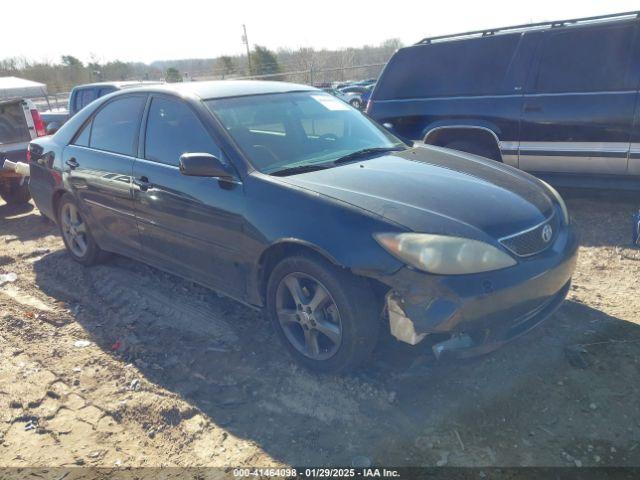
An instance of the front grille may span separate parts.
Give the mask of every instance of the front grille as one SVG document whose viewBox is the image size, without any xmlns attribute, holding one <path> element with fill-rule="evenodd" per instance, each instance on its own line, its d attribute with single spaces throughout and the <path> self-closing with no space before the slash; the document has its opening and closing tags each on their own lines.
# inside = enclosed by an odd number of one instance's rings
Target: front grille
<svg viewBox="0 0 640 480">
<path fill-rule="evenodd" d="M 560 228 L 558 215 L 554 214 L 544 222 L 532 228 L 504 238 L 500 239 L 500 243 L 516 255 L 521 256 L 529 256 L 534 255 L 543 251 L 551 245 L 555 239 Z M 551 228 L 551 237 L 546 241 L 543 234 L 544 230 L 549 227 Z"/>
</svg>

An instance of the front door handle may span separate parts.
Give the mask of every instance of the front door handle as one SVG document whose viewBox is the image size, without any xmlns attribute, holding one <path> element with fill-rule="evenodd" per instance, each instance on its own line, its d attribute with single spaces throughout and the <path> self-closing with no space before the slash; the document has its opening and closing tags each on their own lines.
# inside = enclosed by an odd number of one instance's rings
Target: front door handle
<svg viewBox="0 0 640 480">
<path fill-rule="evenodd" d="M 72 170 L 78 168 L 80 165 L 74 157 L 72 157 L 67 160 L 66 160 L 65 164 Z"/>
<path fill-rule="evenodd" d="M 145 191 L 149 188 L 153 186 L 152 185 L 146 176 L 142 176 L 138 178 L 134 178 L 133 181 L 134 185 L 138 186 L 140 190 Z"/>
</svg>

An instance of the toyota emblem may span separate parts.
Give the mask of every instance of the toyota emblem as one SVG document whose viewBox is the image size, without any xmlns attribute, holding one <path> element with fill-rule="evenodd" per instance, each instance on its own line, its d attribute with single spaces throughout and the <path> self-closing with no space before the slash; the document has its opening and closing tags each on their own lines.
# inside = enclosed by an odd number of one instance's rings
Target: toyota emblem
<svg viewBox="0 0 640 480">
<path fill-rule="evenodd" d="M 542 239 L 544 243 L 548 243 L 551 239 L 553 234 L 553 230 L 551 226 L 547 224 L 543 227 L 542 232 Z"/>
</svg>

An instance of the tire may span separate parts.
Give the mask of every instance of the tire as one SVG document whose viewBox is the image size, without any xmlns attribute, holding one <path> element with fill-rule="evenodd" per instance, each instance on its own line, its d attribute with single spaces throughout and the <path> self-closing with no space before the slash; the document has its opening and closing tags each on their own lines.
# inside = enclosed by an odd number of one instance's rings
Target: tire
<svg viewBox="0 0 640 480">
<path fill-rule="evenodd" d="M 94 265 L 103 261 L 107 257 L 106 252 L 102 251 L 95 241 L 86 223 L 82 218 L 77 202 L 70 194 L 66 193 L 62 197 L 59 202 L 57 215 L 58 223 L 63 240 L 68 252 L 74 260 L 86 266 Z M 69 220 L 73 223 L 73 227 L 70 232 Z M 73 212 L 74 210 L 77 220 L 74 220 L 74 216 Z M 82 245 L 78 237 L 83 238 Z"/>
<path fill-rule="evenodd" d="M 28 181 L 25 179 L 21 184 L 19 179 L 10 179 L 0 184 L 0 196 L 8 205 L 20 205 L 28 203 L 30 201 L 31 197 L 28 186 Z"/>
<path fill-rule="evenodd" d="M 444 145 L 444 148 L 447 148 L 477 155 L 483 157 L 496 161 L 501 161 L 499 154 L 496 148 L 492 148 L 491 146 L 465 140 L 455 140 Z"/>
<path fill-rule="evenodd" d="M 365 280 L 358 278 L 320 258 L 311 255 L 299 254 L 293 257 L 286 258 L 276 265 L 269 278 L 267 288 L 267 313 L 280 339 L 294 359 L 303 366 L 313 371 L 327 373 L 339 373 L 355 369 L 368 359 L 377 342 L 381 325 L 379 303 L 374 296 Z M 288 284 L 299 275 L 299 285 L 303 285 L 302 292 L 314 281 L 323 288 L 328 297 L 305 321 L 315 324 L 305 334 L 303 313 L 297 310 Z M 314 329 L 318 354 L 315 359 L 312 347 L 304 354 L 300 347 Z M 292 317 L 291 311 L 296 312 L 296 317 L 301 320 L 282 322 L 280 312 L 287 311 L 286 317 Z M 339 345 L 331 340 L 335 335 L 336 325 L 339 325 L 340 335 Z M 317 291 L 310 287 L 307 298 L 313 300 Z M 287 295 L 291 295 L 286 310 L 283 302 Z M 330 336 L 326 336 L 323 332 L 331 331 Z M 331 325 L 331 329 L 327 331 L 327 325 Z"/>
<path fill-rule="evenodd" d="M 359 110 L 360 110 L 362 106 L 362 102 L 361 101 L 357 99 L 354 99 L 349 102 L 351 106 Z"/>
</svg>

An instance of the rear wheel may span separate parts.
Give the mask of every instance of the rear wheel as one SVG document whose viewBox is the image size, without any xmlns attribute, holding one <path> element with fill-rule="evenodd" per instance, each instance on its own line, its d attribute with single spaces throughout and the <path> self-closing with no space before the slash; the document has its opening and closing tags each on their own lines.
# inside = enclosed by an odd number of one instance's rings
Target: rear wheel
<svg viewBox="0 0 640 480">
<path fill-rule="evenodd" d="M 0 182 L 0 196 L 7 204 L 12 205 L 27 204 L 31 198 L 28 186 L 28 182 L 26 178 L 24 180 L 18 179 L 11 179 Z"/>
<path fill-rule="evenodd" d="M 362 364 L 370 355 L 377 341 L 380 323 L 377 303 L 365 281 L 348 273 L 321 259 L 312 256 L 300 255 L 282 260 L 271 273 L 267 288 L 267 310 L 272 323 L 280 338 L 294 359 L 311 370 L 322 372 L 339 372 L 351 370 Z"/>
<path fill-rule="evenodd" d="M 58 222 L 65 245 L 72 258 L 82 264 L 88 266 L 98 263 L 105 258 L 105 254 L 99 247 L 95 241 L 82 215 L 74 198 L 68 194 L 64 194 L 60 201 L 58 211 Z"/>
<path fill-rule="evenodd" d="M 467 140 L 455 140 L 443 145 L 447 148 L 473 154 L 497 161 L 501 161 L 500 154 L 497 147 L 488 144 L 469 141 Z"/>
</svg>

